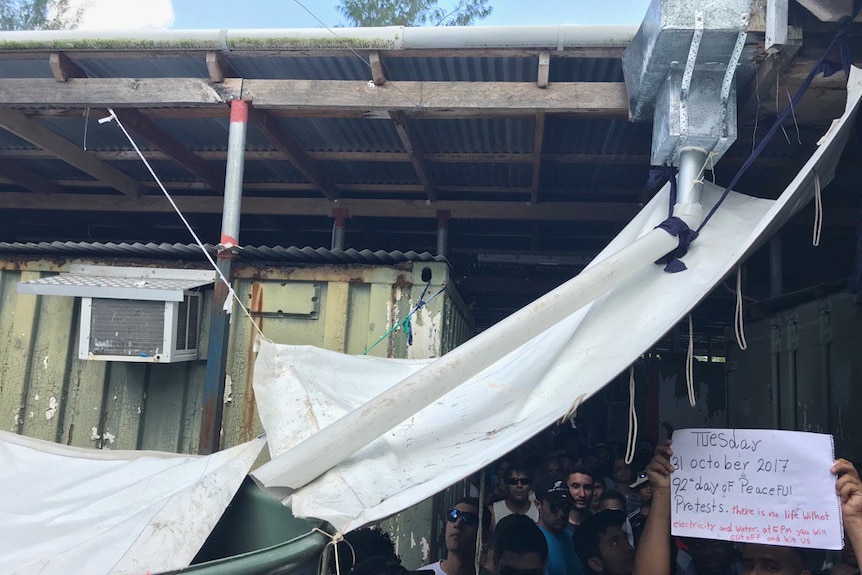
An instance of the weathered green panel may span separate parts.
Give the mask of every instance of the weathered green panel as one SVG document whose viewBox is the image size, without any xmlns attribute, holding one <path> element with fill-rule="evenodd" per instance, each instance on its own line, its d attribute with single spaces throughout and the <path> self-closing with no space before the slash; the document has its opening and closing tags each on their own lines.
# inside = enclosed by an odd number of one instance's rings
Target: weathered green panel
<svg viewBox="0 0 862 575">
<path fill-rule="evenodd" d="M 104 446 L 113 449 L 139 449 L 141 437 L 141 422 L 145 403 L 147 370 L 145 364 L 112 362 L 108 382 L 104 410 L 104 422 L 98 431 Z"/>
<path fill-rule="evenodd" d="M 346 353 L 354 355 L 362 354 L 368 346 L 368 340 L 371 288 L 370 284 L 351 284 L 350 287 L 348 307 L 351 320 L 348 324 L 345 344 Z"/>
<path fill-rule="evenodd" d="M 25 421 L 29 414 L 26 401 L 30 384 L 30 371 L 40 306 L 40 296 L 24 295 L 12 299 L 11 306 L 9 337 L 2 342 L 5 348 L 0 356 L 0 380 L 3 386 L 0 398 L 0 412 L 7 421 L 8 429 L 19 433 L 23 432 Z M 25 272 L 19 275 L 21 280 L 37 279 L 41 274 L 32 272 Z"/>
<path fill-rule="evenodd" d="M 74 303 L 73 298 L 47 297 L 42 296 L 41 300 L 32 348 L 30 355 L 29 382 L 24 408 L 25 414 L 22 434 L 49 441 L 56 441 L 58 437 L 58 414 L 66 385 L 70 363 L 75 354 Z"/>
<path fill-rule="evenodd" d="M 79 447 L 102 447 L 100 429 L 105 387 L 111 362 L 72 360 L 69 376 L 69 383 L 62 407 L 63 419 L 60 442 Z"/>
</svg>

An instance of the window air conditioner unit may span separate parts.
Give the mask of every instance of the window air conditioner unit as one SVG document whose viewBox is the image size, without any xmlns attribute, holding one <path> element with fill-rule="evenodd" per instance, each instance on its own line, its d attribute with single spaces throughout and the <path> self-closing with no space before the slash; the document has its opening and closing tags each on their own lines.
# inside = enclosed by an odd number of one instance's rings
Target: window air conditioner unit
<svg viewBox="0 0 862 575">
<path fill-rule="evenodd" d="M 79 358 L 89 360 L 166 363 L 194 360 L 198 358 L 202 296 L 197 289 L 214 281 L 215 273 L 210 271 L 120 267 L 85 265 L 72 265 L 71 272 L 18 283 L 18 292 L 40 295 L 59 295 L 80 297 L 82 301 L 80 319 Z"/>
<path fill-rule="evenodd" d="M 197 359 L 200 328 L 201 293 L 185 292 L 182 301 L 155 301 L 82 297 L 79 346 L 79 359 L 135 362 L 177 362 Z"/>
</svg>

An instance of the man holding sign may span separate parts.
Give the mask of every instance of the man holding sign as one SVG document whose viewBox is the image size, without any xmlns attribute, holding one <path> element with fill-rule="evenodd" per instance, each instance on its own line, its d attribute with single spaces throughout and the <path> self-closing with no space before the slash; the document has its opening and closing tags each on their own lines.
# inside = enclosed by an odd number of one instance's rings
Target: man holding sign
<svg viewBox="0 0 862 575">
<path fill-rule="evenodd" d="M 851 463 L 842 459 L 831 462 L 831 437 L 825 451 L 830 459 L 816 467 L 807 467 L 795 460 L 805 446 L 823 439 L 813 434 L 759 430 L 681 430 L 674 435 L 674 450 L 669 444 L 657 448 L 655 456 L 647 468 L 653 488 L 653 505 L 635 559 L 634 575 L 669 575 L 671 571 L 671 530 L 676 535 L 698 535 L 709 539 L 743 540 L 743 574 L 748 575 L 808 575 L 801 547 L 840 548 L 839 504 L 848 541 L 862 549 L 862 483 Z M 824 472 L 829 475 L 831 485 L 837 474 L 835 508 L 831 510 L 819 483 L 813 487 L 822 492 L 809 502 L 801 496 Z M 794 450 L 775 449 L 777 444 L 788 438 L 796 445 Z M 787 468 L 794 470 L 793 477 L 783 476 L 784 462 L 777 459 L 787 459 Z M 766 471 L 766 461 L 771 461 L 770 471 Z M 794 434 L 783 438 L 775 435 Z M 779 496 L 778 484 L 783 486 Z"/>
</svg>

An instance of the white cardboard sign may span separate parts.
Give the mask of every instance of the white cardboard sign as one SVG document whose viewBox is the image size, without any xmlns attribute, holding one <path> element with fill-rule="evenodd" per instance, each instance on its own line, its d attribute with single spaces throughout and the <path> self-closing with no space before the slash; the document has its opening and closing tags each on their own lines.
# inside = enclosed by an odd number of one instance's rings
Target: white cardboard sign
<svg viewBox="0 0 862 575">
<path fill-rule="evenodd" d="M 739 429 L 683 429 L 673 433 L 672 460 L 675 470 L 671 477 L 671 515 L 673 535 L 822 549 L 841 549 L 843 536 L 839 502 L 835 489 L 836 477 L 829 472 L 835 458 L 832 435 L 791 431 Z"/>
</svg>

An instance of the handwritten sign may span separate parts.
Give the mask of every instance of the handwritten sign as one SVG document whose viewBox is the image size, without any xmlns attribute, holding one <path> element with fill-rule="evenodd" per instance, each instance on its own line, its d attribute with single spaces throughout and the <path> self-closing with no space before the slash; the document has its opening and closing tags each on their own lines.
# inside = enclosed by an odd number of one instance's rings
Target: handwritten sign
<svg viewBox="0 0 862 575">
<path fill-rule="evenodd" d="M 790 431 L 738 429 L 683 429 L 673 433 L 672 460 L 675 470 L 671 477 L 671 505 L 672 533 L 676 535 L 775 545 L 841 550 L 843 535 L 839 503 L 835 490 L 835 477 L 829 472 L 835 458 L 831 435 Z"/>
</svg>

